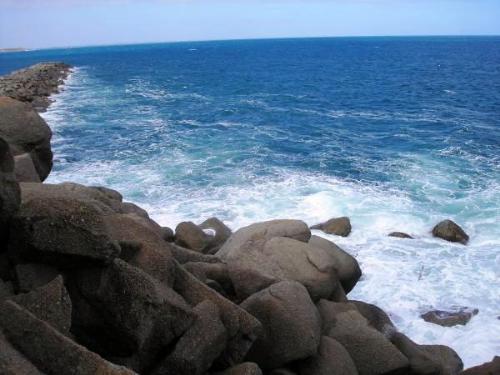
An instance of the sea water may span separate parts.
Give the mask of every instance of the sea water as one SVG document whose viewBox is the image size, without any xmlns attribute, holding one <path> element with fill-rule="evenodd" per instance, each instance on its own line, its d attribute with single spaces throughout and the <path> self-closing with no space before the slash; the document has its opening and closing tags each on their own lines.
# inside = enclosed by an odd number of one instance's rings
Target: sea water
<svg viewBox="0 0 500 375">
<path fill-rule="evenodd" d="M 324 235 L 358 258 L 364 275 L 349 297 L 376 304 L 388 312 L 399 329 L 420 344 L 448 344 L 458 352 L 467 367 L 487 361 L 500 351 L 500 37 L 436 37 L 432 38 L 355 38 L 299 39 L 202 42 L 44 50 L 0 55 L 0 74 L 41 61 L 63 61 L 76 66 L 64 89 L 44 116 L 53 130 L 54 168 L 47 182 L 72 181 L 89 185 L 103 185 L 119 190 L 126 199 L 142 206 L 162 225 L 174 227 L 182 221 L 200 222 L 213 215 L 223 220 L 234 230 L 254 222 L 278 218 L 298 218 L 312 225 L 335 216 L 349 216 L 354 230 L 348 238 Z M 424 322 L 419 315 L 431 308 L 450 310 L 454 305 L 480 309 L 467 325 L 446 328 Z M 431 237 L 431 228 L 446 217 L 457 221 L 472 238 L 466 247 Z M 416 238 L 412 240 L 387 237 L 391 231 L 404 231 Z"/>
</svg>

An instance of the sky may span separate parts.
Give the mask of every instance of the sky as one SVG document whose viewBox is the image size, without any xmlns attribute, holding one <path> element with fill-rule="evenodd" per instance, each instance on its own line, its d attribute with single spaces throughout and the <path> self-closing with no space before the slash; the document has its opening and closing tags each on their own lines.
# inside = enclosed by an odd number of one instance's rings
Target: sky
<svg viewBox="0 0 500 375">
<path fill-rule="evenodd" d="M 55 0 L 0 0 L 0 48 L 16 47 L 37 48 L 177 41 L 289 37 L 339 36 L 418 35 L 500 35 L 500 0 L 266 0 Z"/>
</svg>

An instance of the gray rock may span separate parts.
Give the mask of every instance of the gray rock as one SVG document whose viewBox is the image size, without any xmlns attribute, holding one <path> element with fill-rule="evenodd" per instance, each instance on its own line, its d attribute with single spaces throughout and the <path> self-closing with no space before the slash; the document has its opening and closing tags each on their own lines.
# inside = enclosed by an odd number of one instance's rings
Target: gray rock
<svg viewBox="0 0 500 375">
<path fill-rule="evenodd" d="M 476 366 L 468 369 L 462 372 L 461 375 L 495 375 L 500 374 L 500 358 L 499 356 L 495 356 L 491 362 L 485 363 L 479 366 Z"/>
<path fill-rule="evenodd" d="M 4 239 L 7 235 L 8 229 L 8 223 L 10 219 L 17 211 L 21 202 L 21 195 L 19 185 L 16 180 L 14 172 L 14 162 L 8 143 L 0 137 L 0 249 L 5 249 Z"/>
<path fill-rule="evenodd" d="M 333 218 L 323 223 L 317 224 L 311 227 L 311 229 L 315 229 L 320 230 L 328 234 L 332 234 L 340 236 L 347 237 L 350 233 L 352 229 L 349 217 L 341 217 L 339 218 Z"/>
<path fill-rule="evenodd" d="M 404 335 L 398 332 L 394 332 L 391 336 L 390 341 L 408 358 L 412 375 L 440 375 L 441 371 L 441 367 L 439 363 L 437 363 L 417 344 Z"/>
<path fill-rule="evenodd" d="M 42 372 L 53 375 L 59 374 L 76 375 L 98 374 L 115 375 L 131 375 L 135 373 L 123 367 L 117 366 L 105 360 L 96 354 L 89 351 L 58 331 L 50 325 L 12 301 L 7 301 L 0 306 L 0 323 L 8 340 L 32 363 Z"/>
<path fill-rule="evenodd" d="M 348 253 L 343 250 L 334 243 L 318 236 L 312 235 L 309 241 L 310 245 L 321 248 L 329 252 L 330 256 L 335 260 L 335 267 L 337 270 L 339 280 L 346 294 L 352 290 L 362 275 L 361 269 L 356 259 Z"/>
<path fill-rule="evenodd" d="M 175 243 L 180 246 L 191 250 L 196 251 L 203 253 L 209 246 L 212 240 L 212 237 L 208 235 L 199 227 L 195 224 L 191 222 L 183 222 L 178 224 L 175 230 Z"/>
<path fill-rule="evenodd" d="M 220 249 L 227 240 L 228 240 L 232 233 L 231 229 L 225 225 L 222 221 L 214 217 L 206 220 L 198 226 L 203 230 L 214 230 L 215 234 L 212 239 L 210 244 L 210 248 L 208 250 L 209 253 L 214 253 Z"/>
<path fill-rule="evenodd" d="M 68 293 L 64 285 L 62 276 L 58 276 L 52 281 L 45 285 L 25 294 L 21 294 L 11 297 L 11 300 L 28 310 L 38 318 L 48 323 L 62 333 L 68 335 L 71 323 L 72 304 Z"/>
<path fill-rule="evenodd" d="M 163 233 L 162 237 L 165 241 L 170 242 L 174 242 L 175 240 L 175 236 L 174 232 L 171 228 L 167 227 L 162 227 L 162 233 Z"/>
<path fill-rule="evenodd" d="M 104 264 L 110 262 L 121 253 L 117 242 L 111 239 L 107 231 L 101 212 L 88 202 L 59 198 L 34 198 L 23 204 L 11 221 L 9 249 L 13 257 L 19 257 L 28 262 L 41 262 L 63 267 L 80 267 L 84 264 L 97 263 Z"/>
<path fill-rule="evenodd" d="M 227 332 L 221 320 L 218 307 L 212 301 L 204 301 L 196 306 L 193 310 L 197 317 L 194 323 L 178 341 L 173 352 L 151 373 L 154 375 L 200 375 L 205 374 L 215 360 L 222 352 L 226 346 L 227 338 Z"/>
<path fill-rule="evenodd" d="M 52 134 L 50 129 L 43 119 L 34 111 L 31 105 L 6 97 L 0 97 L 0 137 L 2 137 L 9 143 L 13 156 L 29 153 L 33 162 L 35 168 L 42 182 L 47 177 L 52 167 L 52 153 L 50 143 Z"/>
<path fill-rule="evenodd" d="M 59 273 L 55 268 L 43 264 L 31 263 L 26 264 L 20 264 L 15 267 L 15 277 L 18 291 L 21 293 L 26 293 L 37 288 L 41 287 L 45 285 L 57 277 Z"/>
<path fill-rule="evenodd" d="M 469 236 L 465 232 L 459 225 L 454 222 L 450 220 L 444 220 L 439 223 L 433 228 L 432 233 L 434 237 L 438 237 L 450 242 L 458 242 L 465 245 L 469 240 Z"/>
<path fill-rule="evenodd" d="M 256 363 L 248 362 L 244 362 L 228 369 L 218 374 L 223 375 L 262 375 L 262 371 Z"/>
<path fill-rule="evenodd" d="M 346 350 L 338 341 L 326 336 L 322 336 L 319 348 L 317 354 L 298 363 L 299 375 L 357 375 L 358 372 L 354 363 L 348 352 Z"/>
<path fill-rule="evenodd" d="M 388 235 L 390 237 L 392 237 L 406 239 L 412 239 L 414 238 L 410 235 L 402 232 L 393 232 Z"/>
<path fill-rule="evenodd" d="M 363 317 L 368 321 L 369 325 L 376 329 L 387 337 L 390 337 L 396 330 L 395 326 L 387 314 L 383 310 L 376 306 L 372 304 L 367 303 L 360 301 L 356 301 L 352 300 L 349 302 L 354 305 Z"/>
<path fill-rule="evenodd" d="M 420 349 L 425 352 L 432 361 L 440 366 L 440 375 L 455 375 L 460 373 L 463 369 L 463 363 L 457 353 L 452 349 L 446 346 L 440 345 L 419 345 Z"/>
<path fill-rule="evenodd" d="M 18 375 L 22 374 L 37 375 L 45 375 L 41 372 L 29 361 L 18 351 L 15 349 L 5 337 L 1 329 L 0 330 L 0 374 L 7 375 Z"/>
<path fill-rule="evenodd" d="M 406 374 L 409 368 L 409 361 L 384 335 L 370 326 L 368 322 L 357 310 L 354 305 L 346 304 L 335 304 L 331 302 L 323 300 L 317 305 L 323 321 L 323 331 L 325 335 L 333 338 L 343 345 L 353 360 L 360 375 L 373 375 L 399 373 Z"/>
<path fill-rule="evenodd" d="M 321 330 L 321 321 L 318 313 L 304 286 L 296 282 L 284 281 L 273 285 L 251 296 L 241 304 L 243 308 L 258 319 L 264 325 L 264 333 L 255 343 L 250 350 L 248 359 L 257 363 L 264 369 L 273 369 L 292 361 L 303 359 L 316 354 L 320 342 Z"/>
<path fill-rule="evenodd" d="M 14 160 L 15 162 L 15 173 L 17 181 L 22 182 L 37 182 L 37 183 L 41 182 L 40 176 L 39 176 L 31 157 L 29 153 L 25 153 L 20 155 L 15 156 Z"/>
</svg>

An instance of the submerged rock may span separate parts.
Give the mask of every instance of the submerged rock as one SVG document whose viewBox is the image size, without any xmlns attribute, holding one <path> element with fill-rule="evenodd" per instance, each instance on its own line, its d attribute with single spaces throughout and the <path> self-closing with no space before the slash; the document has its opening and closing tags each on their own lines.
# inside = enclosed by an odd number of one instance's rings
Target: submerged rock
<svg viewBox="0 0 500 375">
<path fill-rule="evenodd" d="M 347 237 L 350 233 L 352 228 L 349 217 L 341 217 L 339 218 L 333 218 L 323 223 L 317 224 L 309 228 L 312 229 L 317 229 L 322 231 L 328 234 L 334 234 L 340 236 Z"/>
<path fill-rule="evenodd" d="M 389 237 L 393 237 L 407 239 L 412 239 L 415 238 L 410 235 L 403 232 L 393 232 L 388 235 Z"/>
<path fill-rule="evenodd" d="M 457 309 L 456 311 L 448 311 L 436 310 L 428 311 L 420 316 L 427 322 L 428 322 L 446 327 L 451 327 L 457 325 L 466 325 L 471 319 L 474 315 L 478 314 L 479 310 L 477 309 L 470 309 L 466 307 Z"/>
<path fill-rule="evenodd" d="M 457 242 L 465 245 L 469 240 L 469 236 L 465 232 L 459 225 L 454 222 L 450 220 L 444 220 L 436 225 L 433 229 L 432 233 L 434 237 L 438 237 L 450 242 Z"/>
</svg>

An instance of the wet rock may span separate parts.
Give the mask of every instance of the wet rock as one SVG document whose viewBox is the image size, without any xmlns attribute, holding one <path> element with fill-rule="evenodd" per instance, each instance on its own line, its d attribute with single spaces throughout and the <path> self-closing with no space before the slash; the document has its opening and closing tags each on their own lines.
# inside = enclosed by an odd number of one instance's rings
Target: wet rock
<svg viewBox="0 0 500 375">
<path fill-rule="evenodd" d="M 388 235 L 389 237 L 393 237 L 407 239 L 412 239 L 414 238 L 410 235 L 403 232 L 393 232 Z"/>
<path fill-rule="evenodd" d="M 420 316 L 427 322 L 439 325 L 446 327 L 450 327 L 458 325 L 466 325 L 471 319 L 474 315 L 478 314 L 479 310 L 477 309 L 470 309 L 466 307 L 462 307 L 457 309 L 456 311 L 448 311 L 436 310 L 428 311 Z"/>
<path fill-rule="evenodd" d="M 196 306 L 193 310 L 197 317 L 194 323 L 178 341 L 173 352 L 153 371 L 152 375 L 164 375 L 168 374 L 177 375 L 200 375 L 205 374 L 217 357 L 221 354 L 225 347 L 227 339 L 227 332 L 221 320 L 218 307 L 213 302 L 205 301 Z"/>
<path fill-rule="evenodd" d="M 195 224 L 191 222 L 183 222 L 178 224 L 175 230 L 175 243 L 180 246 L 185 248 L 203 253 L 208 247 L 212 240 L 212 236 L 207 235 L 202 229 Z"/>
<path fill-rule="evenodd" d="M 468 369 L 459 374 L 463 375 L 496 375 L 500 374 L 500 358 L 499 356 L 495 356 L 491 362 L 485 363 L 479 366 L 476 366 Z"/>
<path fill-rule="evenodd" d="M 26 264 L 20 264 L 15 267 L 15 277 L 18 291 L 21 293 L 25 293 L 29 292 L 34 289 L 41 287 L 47 284 L 58 276 L 59 272 L 54 268 L 43 264 L 31 263 Z"/>
<path fill-rule="evenodd" d="M 458 242 L 465 245 L 469 240 L 469 236 L 465 232 L 459 225 L 454 222 L 450 220 L 445 220 L 437 224 L 433 229 L 432 233 L 434 237 L 438 237 L 450 242 Z"/>
<path fill-rule="evenodd" d="M 42 182 L 47 177 L 52 167 L 52 153 L 50 143 L 52 134 L 50 129 L 46 123 L 30 105 L 7 97 L 0 97 L 0 136 L 9 143 L 13 156 L 21 155 L 27 153 L 29 154 L 40 179 Z"/>
<path fill-rule="evenodd" d="M 406 373 L 409 367 L 409 361 L 383 334 L 371 327 L 366 319 L 359 313 L 354 305 L 350 304 L 341 304 L 322 300 L 318 305 L 318 309 L 321 315 L 323 322 L 323 334 L 337 340 L 347 351 L 353 360 L 360 375 L 368 375 L 396 373 Z"/>
<path fill-rule="evenodd" d="M 254 344 L 250 350 L 248 358 L 266 369 L 277 368 L 291 361 L 303 359 L 316 354 L 320 342 L 321 330 L 321 321 L 318 313 L 304 286 L 296 282 L 284 281 L 273 285 L 251 296 L 241 304 L 243 308 L 262 322 L 264 329 L 264 333 Z"/>
<path fill-rule="evenodd" d="M 322 336 L 319 348 L 317 354 L 304 360 L 299 362 L 297 366 L 299 369 L 299 375 L 357 375 L 358 372 L 354 363 L 348 352 L 346 350 L 338 341 L 326 336 Z"/>
<path fill-rule="evenodd" d="M 12 301 L 6 301 L 0 308 L 0 324 L 3 328 L 6 338 L 32 363 L 41 371 L 47 374 L 85 375 L 90 374 L 123 375 L 133 375 L 133 372 L 123 367 L 117 366 L 105 360 L 96 354 L 89 351 L 58 331 L 50 325 Z"/>
<path fill-rule="evenodd" d="M 21 196 L 20 189 L 14 174 L 14 162 L 8 143 L 0 137 L 0 249 L 6 249 L 6 244 L 4 243 L 8 230 L 8 222 L 18 209 L 21 202 Z"/>
<path fill-rule="evenodd" d="M 190 307 L 182 297 L 174 291 L 139 269 L 130 265 L 119 259 L 115 259 L 111 265 L 104 269 L 98 268 L 83 270 L 76 275 L 76 284 L 79 292 L 94 310 L 95 314 L 99 317 L 99 321 L 87 321 L 85 316 L 75 316 L 75 325 L 79 327 L 80 334 L 93 331 L 98 323 L 102 324 L 103 329 L 111 332 L 117 347 L 125 354 L 137 356 L 134 365 L 136 372 L 143 372 L 145 368 L 164 348 L 182 335 L 191 325 L 195 317 Z M 109 352 L 116 348 L 110 347 Z M 87 332 L 86 327 L 90 328 Z"/>
<path fill-rule="evenodd" d="M 343 250 L 334 243 L 318 236 L 312 235 L 309 241 L 309 244 L 315 247 L 321 248 L 327 251 L 334 260 L 338 275 L 339 280 L 346 294 L 352 290 L 360 278 L 362 274 L 360 267 L 356 259 L 348 253 Z"/>
<path fill-rule="evenodd" d="M 426 353 L 430 359 L 440 367 L 440 375 L 455 375 L 459 373 L 463 370 L 463 363 L 457 353 L 452 349 L 446 346 L 440 345 L 419 345 L 420 349 Z"/>
<path fill-rule="evenodd" d="M 32 159 L 29 153 L 18 155 L 14 157 L 15 165 L 15 173 L 17 181 L 22 182 L 37 182 L 37 183 L 41 182 L 40 176 L 39 176 Z"/>
<path fill-rule="evenodd" d="M 26 294 L 21 294 L 11 297 L 12 300 L 32 313 L 38 318 L 50 324 L 60 332 L 68 335 L 71 324 L 71 320 L 72 304 L 68 293 L 64 285 L 62 276 L 58 276 L 51 282 Z"/>
<path fill-rule="evenodd" d="M 63 267 L 81 267 L 85 264 L 95 263 L 106 264 L 119 255 L 120 251 L 118 244 L 109 237 L 101 212 L 88 202 L 59 198 L 33 198 L 27 202 L 23 202 L 17 214 L 12 218 L 10 228 L 10 241 L 9 245 L 11 256 L 31 262 L 40 262 Z"/>
<path fill-rule="evenodd" d="M 209 249 L 206 251 L 209 253 L 214 253 L 220 249 L 227 240 L 228 240 L 232 233 L 231 229 L 225 225 L 222 221 L 214 217 L 206 220 L 198 226 L 204 231 L 211 230 L 215 232 L 210 244 Z"/>
<path fill-rule="evenodd" d="M 349 217 L 341 217 L 339 218 L 333 218 L 323 223 L 317 224 L 311 227 L 310 229 L 322 230 L 324 232 L 328 234 L 332 234 L 344 237 L 347 237 L 350 233 L 352 228 Z"/>
</svg>

